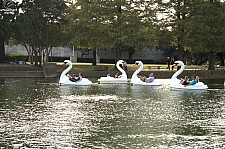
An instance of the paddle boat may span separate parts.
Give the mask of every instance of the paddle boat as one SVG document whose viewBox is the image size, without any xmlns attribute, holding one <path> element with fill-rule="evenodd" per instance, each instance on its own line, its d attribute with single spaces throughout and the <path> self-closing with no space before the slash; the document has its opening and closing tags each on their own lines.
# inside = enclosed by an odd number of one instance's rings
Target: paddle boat
<svg viewBox="0 0 225 149">
<path fill-rule="evenodd" d="M 140 73 L 142 71 L 143 67 L 143 63 L 140 61 L 136 61 L 134 65 L 133 63 L 134 66 L 138 66 L 138 69 L 133 73 L 130 83 L 132 85 L 140 85 L 155 86 L 159 86 L 163 84 L 158 80 L 156 79 L 155 78 L 153 82 L 148 82 L 150 83 L 144 82 L 139 78 L 138 77 L 138 73 Z"/>
<path fill-rule="evenodd" d="M 118 84 L 123 83 L 121 84 L 127 83 L 128 79 L 127 81 L 127 76 L 126 72 L 122 69 L 120 65 L 122 65 L 124 61 L 123 60 L 119 60 L 118 62 L 117 60 L 116 66 L 118 70 L 122 73 L 119 77 L 118 75 L 118 78 L 112 77 L 111 76 L 101 77 L 101 78 L 97 80 L 99 84 Z"/>
<path fill-rule="evenodd" d="M 59 82 L 60 85 L 74 85 L 78 86 L 87 85 L 92 85 L 92 82 L 86 78 L 82 78 L 81 80 L 74 82 L 69 80 L 69 78 L 66 74 L 72 69 L 72 62 L 69 60 L 65 60 L 63 64 L 64 65 L 69 65 L 69 67 L 64 70 L 61 74 Z"/>
<path fill-rule="evenodd" d="M 181 68 L 179 70 L 174 73 L 170 81 L 170 87 L 176 89 L 206 89 L 209 87 L 202 82 L 198 82 L 194 85 L 186 85 L 186 86 L 181 84 L 180 81 L 182 80 L 177 79 L 177 76 L 181 74 L 183 71 L 185 67 L 183 62 L 181 61 L 175 61 L 173 65 L 176 66 L 181 66 Z"/>
</svg>

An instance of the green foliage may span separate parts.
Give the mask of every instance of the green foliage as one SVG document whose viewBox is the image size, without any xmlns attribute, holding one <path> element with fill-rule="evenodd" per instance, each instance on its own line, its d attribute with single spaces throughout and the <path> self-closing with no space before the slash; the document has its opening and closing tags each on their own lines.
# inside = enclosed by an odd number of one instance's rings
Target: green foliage
<svg viewBox="0 0 225 149">
<path fill-rule="evenodd" d="M 22 60 L 20 61 L 24 60 L 24 62 L 27 58 L 26 55 L 15 53 L 6 53 L 5 56 L 5 60 L 11 61 L 18 60 Z"/>
<path fill-rule="evenodd" d="M 10 38 L 12 34 L 12 30 L 11 23 L 15 18 L 15 15 L 18 11 L 17 7 L 17 3 L 16 2 L 14 6 L 10 6 L 11 9 L 13 9 L 13 11 L 7 13 L 6 10 L 1 8 L 0 15 L 0 63 L 3 63 L 4 62 L 4 58 L 5 52 L 4 43 L 7 43 Z M 0 6 L 2 6 L 3 1 L 0 1 Z"/>
<path fill-rule="evenodd" d="M 224 11 L 225 7 L 219 2 L 213 2 L 213 3 L 205 1 L 194 1 L 192 5 L 192 11 L 190 15 L 192 16 L 186 20 L 185 31 L 185 41 L 183 41 L 183 44 L 187 46 L 190 50 L 199 51 L 205 51 L 210 52 L 208 51 L 212 50 L 215 52 L 220 51 L 224 51 L 225 47 L 224 41 L 225 39 L 224 25 L 225 23 Z"/>
<path fill-rule="evenodd" d="M 96 0 L 88 1 L 78 0 L 75 4 L 70 6 L 69 15 L 68 13 L 67 19 L 69 23 L 66 27 L 67 34 L 70 34 L 70 43 L 79 47 L 85 47 L 95 49 L 105 49 L 112 50 L 112 49 L 121 51 L 125 47 L 132 47 L 136 49 L 141 49 L 148 46 L 153 48 L 156 44 L 155 39 L 155 31 L 153 27 L 153 23 L 151 19 L 154 14 L 151 11 L 150 7 L 143 8 L 145 1 L 132 1 L 132 5 L 129 1 L 124 0 L 106 1 L 102 1 Z"/>
<path fill-rule="evenodd" d="M 225 46 L 224 42 L 225 40 L 225 30 L 224 26 L 225 22 L 225 5 L 224 1 L 214 0 L 195 1 L 191 0 L 171 0 L 168 2 L 159 0 L 155 0 L 158 5 L 156 5 L 156 10 L 159 14 L 160 11 L 166 17 L 160 20 L 157 20 L 157 23 L 162 31 L 159 31 L 159 45 L 162 46 L 168 45 L 168 39 L 171 39 L 171 44 L 177 46 L 178 52 L 178 58 L 182 60 L 183 50 L 188 50 L 194 53 L 191 55 L 196 55 L 196 53 L 203 53 L 208 52 L 210 56 L 209 55 L 209 59 L 210 66 L 215 66 L 214 65 L 214 60 L 215 52 L 224 52 Z M 206 60 L 200 59 L 199 59 L 197 55 L 197 59 L 193 60 L 197 63 L 200 64 Z M 164 36 L 162 34 L 162 33 L 169 33 Z M 163 31 L 168 30 L 169 32 Z M 213 69 L 213 67 L 208 68 Z"/>
<path fill-rule="evenodd" d="M 16 20 L 12 22 L 14 34 L 15 44 L 20 44 L 24 45 L 27 49 L 29 55 L 33 53 L 35 57 L 36 55 L 48 47 L 48 51 L 51 47 L 62 46 L 66 45 L 67 40 L 65 36 L 63 28 L 65 24 L 65 18 L 67 6 L 64 0 L 47 0 L 43 1 L 37 0 L 38 1 L 23 0 L 20 6 L 22 13 L 17 14 Z M 30 50 L 31 47 L 31 52 Z"/>
</svg>

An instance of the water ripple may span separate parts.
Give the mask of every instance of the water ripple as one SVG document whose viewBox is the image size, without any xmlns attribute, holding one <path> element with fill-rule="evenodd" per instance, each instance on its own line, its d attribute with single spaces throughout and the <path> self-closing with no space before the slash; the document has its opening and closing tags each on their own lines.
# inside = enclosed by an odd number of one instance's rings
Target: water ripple
<svg viewBox="0 0 225 149">
<path fill-rule="evenodd" d="M 165 84 L 159 87 L 116 85 L 99 85 L 84 87 L 59 86 L 55 83 L 37 83 L 33 82 L 24 84 L 17 80 L 5 86 L 0 86 L 0 144 L 1 148 L 82 148 L 173 148 L 225 148 L 224 138 L 225 134 L 225 108 L 224 95 L 225 93 L 223 89 L 200 91 L 180 91 L 172 90 Z M 19 86 L 15 84 L 21 83 Z"/>
</svg>

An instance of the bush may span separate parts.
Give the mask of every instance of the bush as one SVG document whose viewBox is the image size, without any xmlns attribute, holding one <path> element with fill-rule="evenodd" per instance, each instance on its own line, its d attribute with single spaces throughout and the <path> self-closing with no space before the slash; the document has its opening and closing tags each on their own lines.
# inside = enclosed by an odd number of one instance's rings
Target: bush
<svg viewBox="0 0 225 149">
<path fill-rule="evenodd" d="M 20 61 L 24 61 L 22 60 L 26 61 L 27 58 L 26 55 L 15 53 L 6 53 L 5 56 L 5 60 L 8 61 L 13 61 L 17 60 Z"/>
</svg>

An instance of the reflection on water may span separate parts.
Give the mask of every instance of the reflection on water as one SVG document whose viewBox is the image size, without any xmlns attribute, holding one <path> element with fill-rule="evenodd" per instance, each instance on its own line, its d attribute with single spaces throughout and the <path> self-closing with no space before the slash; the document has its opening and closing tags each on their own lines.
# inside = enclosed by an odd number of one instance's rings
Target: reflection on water
<svg viewBox="0 0 225 149">
<path fill-rule="evenodd" d="M 7 79 L 7 85 L 0 85 L 0 144 L 1 148 L 224 148 L 225 131 L 225 106 L 224 99 L 225 92 L 224 88 L 211 88 L 205 91 L 177 90 L 171 90 L 166 80 L 162 86 L 132 86 L 124 84 L 115 85 L 97 84 L 79 87 L 75 86 L 59 86 L 54 79 L 38 80 L 40 79 L 19 80 Z"/>
</svg>

